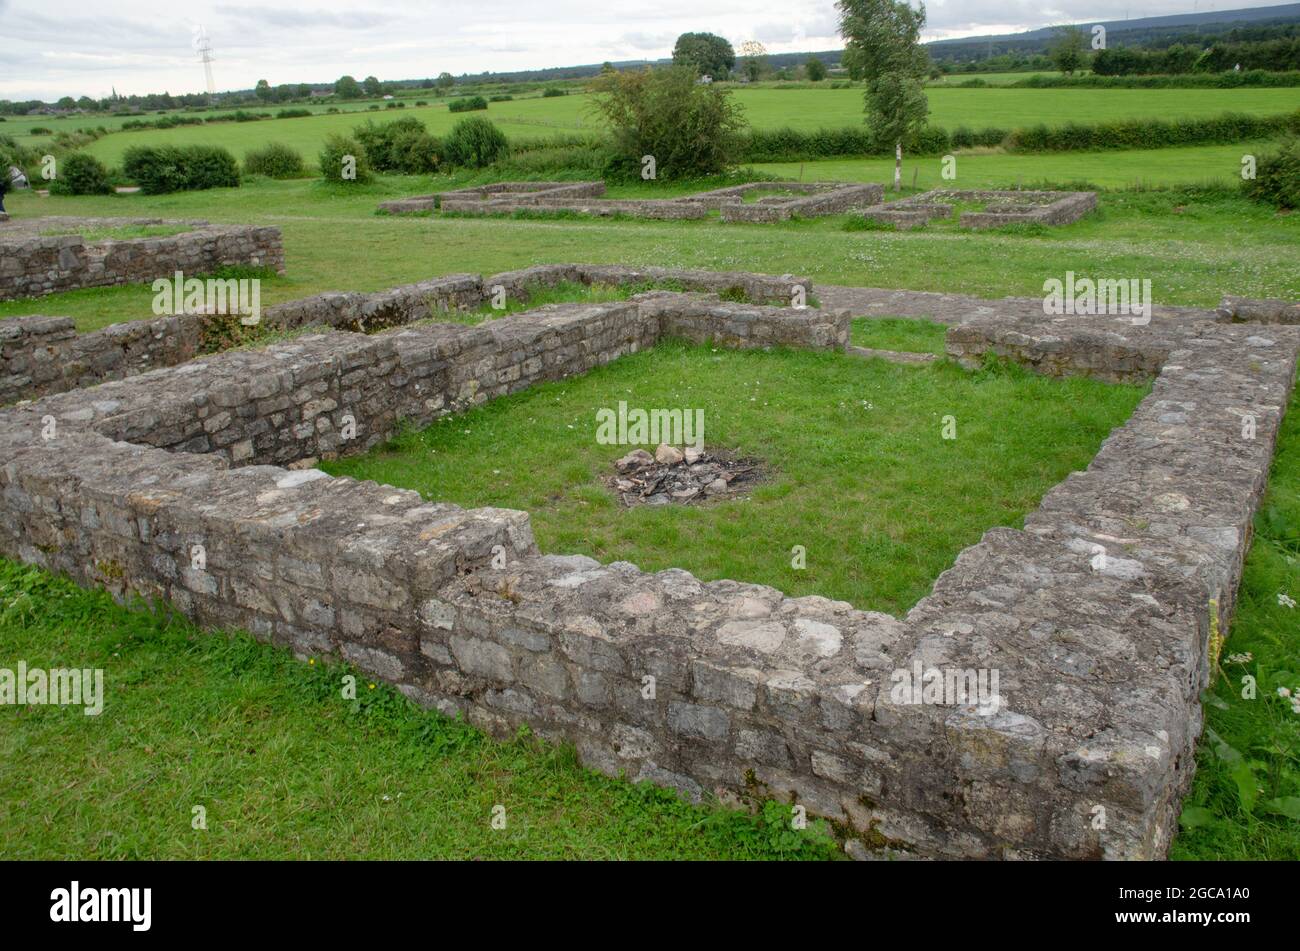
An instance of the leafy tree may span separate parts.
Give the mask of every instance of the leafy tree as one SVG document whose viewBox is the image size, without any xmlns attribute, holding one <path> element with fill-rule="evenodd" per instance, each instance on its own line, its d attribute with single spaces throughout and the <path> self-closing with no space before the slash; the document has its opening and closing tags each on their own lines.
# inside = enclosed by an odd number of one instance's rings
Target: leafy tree
<svg viewBox="0 0 1300 951">
<path fill-rule="evenodd" d="M 273 96 L 272 89 L 267 79 L 259 79 L 256 84 L 254 91 L 255 96 L 260 100 L 264 102 L 268 102 L 272 100 Z"/>
<path fill-rule="evenodd" d="M 895 151 L 894 191 L 900 191 L 903 145 L 919 133 L 926 120 L 929 105 L 923 88 L 929 69 L 929 56 L 920 43 L 920 33 L 927 19 L 924 4 L 913 10 L 905 0 L 838 0 L 841 33 L 866 79 L 865 102 L 868 122 L 880 143 L 893 143 Z"/>
<path fill-rule="evenodd" d="M 715 84 L 699 84 L 694 66 L 671 66 L 656 69 L 632 70 L 598 76 L 593 82 L 595 105 L 607 121 L 613 138 L 613 157 L 607 172 L 614 177 L 639 175 L 644 155 L 654 157 L 657 178 L 690 178 L 720 173 L 735 163 L 739 154 L 739 136 L 743 123 L 740 109 L 725 90 Z"/>
<path fill-rule="evenodd" d="M 361 87 L 353 77 L 349 75 L 343 75 L 334 85 L 334 91 L 335 95 L 342 99 L 355 99 L 362 97 L 362 91 Z"/>
<path fill-rule="evenodd" d="M 1071 75 L 1084 66 L 1086 56 L 1085 51 L 1087 43 L 1083 30 L 1076 26 L 1057 27 L 1054 39 L 1049 46 L 1049 55 L 1056 68 L 1065 75 Z"/>
<path fill-rule="evenodd" d="M 436 85 L 438 89 L 445 92 L 451 89 L 455 84 L 455 79 L 449 72 L 443 71 L 437 78 Z"/>
<path fill-rule="evenodd" d="M 741 66 L 744 73 L 751 82 L 757 81 L 764 71 L 767 52 L 762 43 L 754 40 L 742 43 L 741 54 L 743 58 Z"/>
<path fill-rule="evenodd" d="M 714 34 L 706 33 L 684 33 L 678 37 L 672 56 L 673 63 L 677 65 L 694 66 L 701 75 L 706 75 L 715 80 L 725 78 L 735 64 L 735 51 L 727 40 Z"/>
<path fill-rule="evenodd" d="M 372 75 L 365 78 L 362 82 L 362 87 L 366 95 L 370 97 L 376 97 L 382 95 L 383 91 L 383 87 L 380 81 Z"/>
<path fill-rule="evenodd" d="M 818 58 L 814 56 L 809 58 L 805 65 L 805 71 L 808 79 L 813 82 L 819 82 L 825 79 L 827 74 L 827 69 L 824 63 Z"/>
</svg>

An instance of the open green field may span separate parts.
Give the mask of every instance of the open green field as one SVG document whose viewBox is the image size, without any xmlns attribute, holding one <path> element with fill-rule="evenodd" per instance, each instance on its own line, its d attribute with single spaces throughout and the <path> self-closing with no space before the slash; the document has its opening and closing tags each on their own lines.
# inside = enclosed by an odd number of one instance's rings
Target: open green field
<svg viewBox="0 0 1300 951">
<path fill-rule="evenodd" d="M 1013 128 L 1039 124 L 1088 123 L 1112 119 L 1204 117 L 1232 111 L 1261 115 L 1279 114 L 1300 107 L 1300 88 L 1202 89 L 973 89 L 927 87 L 931 108 L 930 123 L 942 127 Z M 382 121 L 401 116 L 417 116 L 435 134 L 446 132 L 463 114 L 449 113 L 445 101 L 430 100 L 429 106 L 374 112 L 363 111 L 298 118 L 111 133 L 86 149 L 110 165 L 120 164 L 123 152 L 132 144 L 212 144 L 229 148 L 237 157 L 269 141 L 284 142 L 312 160 L 329 132 L 346 133 L 367 117 Z M 860 125 L 864 122 L 862 90 L 802 86 L 795 88 L 735 88 L 734 95 L 754 128 L 790 127 L 803 130 Z M 601 128 L 587 94 L 547 98 L 532 97 L 492 104 L 485 114 L 513 139 L 537 138 L 559 133 L 585 133 Z M 71 119 L 10 119 L 0 129 L 27 144 L 37 141 L 24 133 L 34 124 L 54 128 L 101 124 L 90 116 Z"/>
<path fill-rule="evenodd" d="M 1214 307 L 1224 294 L 1300 298 L 1300 274 L 1294 249 L 1300 245 L 1300 216 L 1282 215 L 1224 192 L 1105 192 L 1099 212 L 1071 225 L 1031 234 L 1003 233 L 845 231 L 848 215 L 758 226 L 724 225 L 715 219 L 690 222 L 579 219 L 531 220 L 380 216 L 374 210 L 382 199 L 458 187 L 475 178 L 438 176 L 423 178 L 387 177 L 370 186 L 331 188 L 315 181 L 250 181 L 240 188 L 157 196 L 41 197 L 29 191 L 12 193 L 6 203 L 15 216 L 58 215 L 152 216 L 273 225 L 283 230 L 288 274 L 263 281 L 263 306 L 330 290 L 376 290 L 450 273 L 491 273 L 540 263 L 574 261 L 801 273 L 816 282 L 972 293 L 990 297 L 1040 295 L 1045 278 L 1067 272 L 1150 277 L 1156 302 Z M 0 302 L 0 317 L 35 313 L 73 316 L 82 330 L 151 315 L 152 291 L 145 284 L 79 291 L 50 298 Z M 959 157 L 958 185 L 1016 184 L 1005 155 Z M 826 162 L 806 165 L 804 179 L 855 175 L 856 163 Z M 702 187 L 648 184 L 610 190 L 612 194 L 644 196 L 677 194 Z M 937 162 L 920 163 L 920 188 L 940 184 Z M 1072 181 L 1074 165 L 1054 163 L 1059 178 Z M 1026 186 L 1038 180 L 1030 166 L 1023 167 Z M 1208 155 L 1208 151 L 1167 149 L 1160 156 L 1188 151 Z M 1070 153 L 1083 164 L 1096 158 Z"/>
<path fill-rule="evenodd" d="M 472 507 L 491 506 L 528 510 L 542 551 L 632 562 L 648 571 L 682 567 L 704 580 L 727 578 L 775 586 L 793 596 L 817 594 L 900 616 L 925 594 L 958 553 L 995 525 L 1018 526 L 1048 488 L 1088 462 L 1110 430 L 1128 418 L 1144 390 L 1075 379 L 1061 382 L 1018 372 L 971 374 L 946 364 L 911 368 L 833 353 L 734 351 L 663 345 L 570 380 L 538 386 L 404 436 L 366 455 L 321 464 L 328 472 L 418 490 L 428 498 Z M 764 460 L 770 477 L 742 499 L 718 504 L 623 507 L 602 481 L 614 474 L 613 461 L 635 447 L 597 444 L 596 411 L 619 404 L 704 411 L 704 446 Z M 809 552 L 806 570 L 791 569 L 789 552 L 797 544 Z M 957 418 L 958 439 L 941 438 L 942 419 L 951 414 Z"/>
<path fill-rule="evenodd" d="M 942 157 L 904 158 L 904 181 L 910 185 L 915 174 L 918 188 L 944 187 L 977 188 L 1023 183 L 1028 188 L 1033 182 L 1085 182 L 1105 188 L 1215 183 L 1229 185 L 1239 182 L 1243 154 L 1261 155 L 1273 149 L 1274 142 L 1254 141 L 1235 144 L 1142 150 L 1016 154 L 979 150 L 956 152 L 956 181 L 941 179 Z M 893 162 L 891 158 L 864 158 L 860 159 L 829 159 L 811 163 L 759 163 L 752 166 L 756 171 L 788 179 L 892 182 Z"/>
</svg>

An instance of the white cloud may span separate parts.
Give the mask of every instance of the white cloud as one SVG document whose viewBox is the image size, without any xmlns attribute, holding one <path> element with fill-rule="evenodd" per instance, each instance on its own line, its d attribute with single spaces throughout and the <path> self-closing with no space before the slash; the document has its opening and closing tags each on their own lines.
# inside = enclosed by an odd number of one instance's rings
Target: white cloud
<svg viewBox="0 0 1300 951">
<path fill-rule="evenodd" d="M 833 0 L 718 0 L 706 5 L 694 0 L 552 0 L 543 4 L 532 0 L 440 0 L 436 5 L 417 0 L 279 0 L 273 5 L 195 0 L 65 0 L 0 0 L 4 39 L 0 43 L 0 96 L 18 99 L 107 94 L 112 86 L 122 93 L 193 92 L 203 88 L 203 71 L 191 42 L 191 26 L 202 23 L 213 45 L 215 79 L 219 89 L 250 88 L 261 77 L 273 83 L 328 82 L 345 73 L 401 80 L 488 70 L 499 72 L 627 59 L 669 57 L 677 34 L 689 31 L 715 32 L 735 43 L 758 38 L 772 53 L 838 48 Z M 1049 0 L 929 0 L 926 38 L 1008 32 L 1064 22 L 1122 19 L 1130 12 L 1127 0 Z M 1146 0 L 1141 16 L 1190 12 L 1189 0 Z"/>
</svg>

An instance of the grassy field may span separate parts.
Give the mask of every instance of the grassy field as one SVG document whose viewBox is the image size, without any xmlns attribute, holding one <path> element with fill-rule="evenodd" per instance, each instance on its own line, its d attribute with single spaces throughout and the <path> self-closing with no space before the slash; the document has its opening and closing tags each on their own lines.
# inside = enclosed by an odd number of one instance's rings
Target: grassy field
<svg viewBox="0 0 1300 951">
<path fill-rule="evenodd" d="M 328 290 L 372 291 L 451 272 L 489 273 L 546 262 L 581 261 L 801 273 L 818 282 L 972 293 L 990 297 L 1041 294 L 1044 278 L 1067 272 L 1150 278 L 1157 303 L 1214 306 L 1224 294 L 1300 298 L 1300 276 L 1293 251 L 1300 241 L 1300 217 L 1283 215 L 1223 193 L 1114 192 L 1103 195 L 1101 212 L 1072 225 L 1035 234 L 999 233 L 845 231 L 846 215 L 759 226 L 721 224 L 716 219 L 691 222 L 484 219 L 380 216 L 374 210 L 382 199 L 459 186 L 471 178 L 386 178 L 374 185 L 341 190 L 308 180 L 287 182 L 251 181 L 240 188 L 151 197 L 140 195 L 42 198 L 28 191 L 8 195 L 7 205 L 15 216 L 56 215 L 152 216 L 275 225 L 283 230 L 288 274 L 263 282 L 263 306 Z M 152 292 L 146 284 L 75 292 L 48 298 L 0 302 L 0 317 L 37 313 L 73 316 L 83 330 L 151 315 Z M 959 159 L 959 184 L 995 183 L 1005 155 Z M 682 189 L 652 184 L 610 192 L 635 195 L 678 194 Z M 826 177 L 849 164 L 831 162 L 806 167 L 805 179 Z M 984 176 L 977 171 L 986 157 L 992 169 Z"/>
<path fill-rule="evenodd" d="M 915 368 L 828 354 L 713 351 L 706 347 L 661 346 L 571 380 L 538 386 L 405 436 L 366 455 L 322 464 L 326 471 L 418 490 L 432 500 L 527 510 L 543 551 L 631 561 L 649 572 L 680 566 L 707 580 L 726 578 L 772 585 L 794 596 L 817 594 L 900 616 L 922 597 L 959 552 L 995 525 L 1017 525 L 1048 488 L 1088 462 L 1107 433 L 1130 415 L 1143 391 L 1080 380 L 1055 381 L 1018 372 L 970 374 L 946 365 Z M 633 407 L 702 409 L 706 446 L 764 459 L 771 478 L 742 500 L 715 505 L 623 507 L 602 482 L 630 447 L 596 443 L 596 410 L 622 401 Z M 791 546 L 804 545 L 809 556 L 806 571 L 790 568 Z M 950 414 L 957 418 L 958 439 L 941 439 L 942 419 Z"/>
<path fill-rule="evenodd" d="M 904 182 L 924 188 L 943 187 L 978 188 L 1021 183 L 1027 188 L 1036 182 L 1082 182 L 1109 189 L 1136 187 L 1212 183 L 1230 185 L 1240 181 L 1243 154 L 1265 155 L 1274 145 L 1264 140 L 1236 144 L 1163 149 L 1032 154 L 1009 154 L 995 151 L 971 150 L 956 153 L 956 180 L 948 181 L 941 179 L 942 161 L 941 157 L 904 158 Z M 893 160 L 889 158 L 866 158 L 858 159 L 834 159 L 805 163 L 760 163 L 752 166 L 756 171 L 792 179 L 892 182 Z"/>
<path fill-rule="evenodd" d="M 940 127 L 1011 128 L 1038 124 L 1090 123 L 1109 119 L 1203 117 L 1230 111 L 1267 115 L 1290 111 L 1300 105 L 1300 90 L 1259 88 L 1189 90 L 952 88 L 929 86 L 930 122 Z M 344 104 L 352 112 L 329 115 L 122 132 L 110 134 L 85 149 L 110 165 L 119 165 L 124 151 L 133 144 L 212 144 L 229 148 L 237 157 L 271 140 L 296 148 L 313 162 L 327 133 L 348 131 L 367 118 L 383 121 L 400 116 L 416 116 L 435 134 L 446 132 L 463 114 L 449 113 L 445 101 L 429 100 L 429 106 L 370 112 L 355 104 Z M 800 130 L 863 125 L 863 99 L 861 89 L 802 86 L 795 88 L 737 88 L 733 94 L 754 128 L 792 127 Z M 485 114 L 513 139 L 546 137 L 556 133 L 581 133 L 601 129 L 588 94 L 546 98 L 533 97 L 492 104 Z M 56 129 L 102 124 L 90 116 L 65 119 L 11 118 L 0 129 L 29 145 L 41 139 L 28 134 L 33 125 Z"/>
</svg>

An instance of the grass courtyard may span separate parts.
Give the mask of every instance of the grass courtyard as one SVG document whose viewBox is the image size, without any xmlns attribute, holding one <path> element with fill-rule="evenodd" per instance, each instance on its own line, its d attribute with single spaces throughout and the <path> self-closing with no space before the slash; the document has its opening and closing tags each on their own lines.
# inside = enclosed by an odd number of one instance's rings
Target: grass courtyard
<svg viewBox="0 0 1300 951">
<path fill-rule="evenodd" d="M 431 500 L 528 510 L 539 545 L 546 552 L 631 561 L 649 572 L 679 566 L 706 580 L 725 578 L 772 585 L 793 596 L 817 594 L 900 616 L 921 598 L 958 553 L 995 525 L 1017 525 L 1047 489 L 1089 461 L 1108 432 L 1128 418 L 1144 390 L 1076 379 L 1056 381 L 1009 369 L 969 373 L 949 365 L 907 367 L 837 354 L 743 351 L 665 343 L 574 379 L 534 387 L 400 437 L 366 455 L 322 464 L 326 471 L 418 490 Z M 699 505 L 623 506 L 604 484 L 616 459 L 636 447 L 598 444 L 596 411 L 622 402 L 633 408 L 702 410 L 705 447 L 763 459 L 771 477 L 741 500 Z M 791 549 L 800 544 L 807 551 L 807 568 L 791 568 Z M 947 416 L 955 419 L 956 439 L 942 437 Z"/>
</svg>

